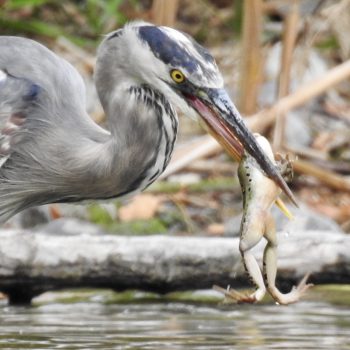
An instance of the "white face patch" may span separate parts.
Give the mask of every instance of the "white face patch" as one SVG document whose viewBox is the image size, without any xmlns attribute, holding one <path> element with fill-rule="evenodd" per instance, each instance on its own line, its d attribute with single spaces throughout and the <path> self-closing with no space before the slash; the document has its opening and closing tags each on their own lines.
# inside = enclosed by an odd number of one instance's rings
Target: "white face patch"
<svg viewBox="0 0 350 350">
<path fill-rule="evenodd" d="M 7 75 L 4 71 L 0 70 L 0 82 L 2 82 L 6 80 L 7 79 Z"/>
<path fill-rule="evenodd" d="M 154 67 L 158 71 L 158 67 L 162 66 L 165 70 L 162 75 L 167 79 L 169 75 L 169 69 L 180 69 L 192 83 L 199 86 L 204 86 L 210 88 L 219 88 L 223 86 L 223 81 L 217 67 L 214 59 L 207 50 L 192 39 L 186 35 L 174 29 L 168 27 L 147 25 L 138 28 L 136 38 L 147 45 L 148 47 L 143 47 L 143 51 L 148 53 L 154 59 L 149 67 Z M 145 60 L 140 61 L 139 56 L 136 61 L 141 62 L 145 62 Z M 157 76 L 160 76 L 159 72 L 155 72 Z M 144 67 L 144 63 L 141 65 Z"/>
<path fill-rule="evenodd" d="M 185 43 L 183 44 L 189 45 L 191 44 L 190 40 L 182 33 L 169 27 L 162 26 L 161 29 L 170 37 L 175 41 Z"/>
</svg>

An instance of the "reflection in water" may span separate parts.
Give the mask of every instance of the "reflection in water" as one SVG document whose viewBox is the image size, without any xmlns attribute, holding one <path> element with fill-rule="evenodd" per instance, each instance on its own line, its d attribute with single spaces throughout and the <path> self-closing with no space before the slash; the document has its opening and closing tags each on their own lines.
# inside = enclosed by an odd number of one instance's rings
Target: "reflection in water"
<svg viewBox="0 0 350 350">
<path fill-rule="evenodd" d="M 96 298 L 87 302 L 67 303 L 47 303 L 43 305 L 31 307 L 12 307 L 4 304 L 0 305 L 0 349 L 7 349 L 140 349 L 160 350 L 183 349 L 208 350 L 229 349 L 328 349 L 350 349 L 350 308 L 318 302 L 303 302 L 286 307 L 271 305 L 202 306 L 181 303 L 163 302 L 123 304 L 105 304 Z"/>
</svg>

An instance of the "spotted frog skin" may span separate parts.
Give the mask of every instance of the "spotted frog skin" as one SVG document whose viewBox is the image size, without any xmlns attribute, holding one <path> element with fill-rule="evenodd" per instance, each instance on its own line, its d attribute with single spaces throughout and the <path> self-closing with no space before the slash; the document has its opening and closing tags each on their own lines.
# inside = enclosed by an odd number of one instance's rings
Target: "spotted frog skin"
<svg viewBox="0 0 350 350">
<path fill-rule="evenodd" d="M 264 175 L 255 161 L 252 157 L 245 153 L 239 165 L 238 174 L 243 196 L 243 215 L 241 223 L 239 248 L 245 268 L 248 274 L 257 288 L 253 293 L 247 296 L 241 294 L 235 291 L 233 294 L 235 299 L 240 302 L 247 302 L 252 303 L 262 300 L 267 290 L 275 301 L 280 304 L 288 304 L 297 302 L 300 298 L 311 285 L 307 284 L 308 274 L 303 278 L 298 286 L 294 287 L 289 293 L 284 294 L 279 291 L 275 284 L 277 269 L 277 243 L 275 223 L 270 210 L 272 206 L 282 192 L 274 182 Z M 268 241 L 264 250 L 263 261 L 263 270 L 262 272 L 252 252 L 252 248 L 257 245 L 263 237 Z M 266 138 L 256 134 L 256 139 L 269 158 L 276 164 L 271 147 Z M 286 162 L 282 160 L 279 165 L 282 171 L 288 172 L 290 163 L 288 158 Z"/>
</svg>

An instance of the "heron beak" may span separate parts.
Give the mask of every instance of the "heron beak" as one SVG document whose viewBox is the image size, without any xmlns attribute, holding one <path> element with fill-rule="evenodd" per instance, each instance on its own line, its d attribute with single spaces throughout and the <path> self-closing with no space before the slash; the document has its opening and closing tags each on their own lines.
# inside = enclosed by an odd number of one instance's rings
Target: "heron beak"
<svg viewBox="0 0 350 350">
<path fill-rule="evenodd" d="M 231 156 L 237 160 L 241 159 L 244 150 L 248 152 L 257 162 L 265 174 L 274 181 L 295 205 L 297 206 L 296 200 L 294 196 L 275 165 L 270 161 L 256 141 L 253 135 L 246 126 L 243 119 L 224 89 L 207 89 L 198 90 L 196 95 L 191 94 L 186 96 L 188 102 L 199 114 L 203 119 L 205 128 L 209 131 L 228 152 Z"/>
</svg>

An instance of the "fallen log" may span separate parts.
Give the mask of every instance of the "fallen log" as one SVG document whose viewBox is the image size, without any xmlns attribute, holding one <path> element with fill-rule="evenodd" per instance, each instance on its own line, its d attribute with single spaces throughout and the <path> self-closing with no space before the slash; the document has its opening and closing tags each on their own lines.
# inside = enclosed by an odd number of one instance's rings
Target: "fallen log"
<svg viewBox="0 0 350 350">
<path fill-rule="evenodd" d="M 230 285 L 234 288 L 246 286 L 249 281 L 244 272 L 238 248 L 238 238 L 213 238 L 156 236 L 130 237 L 101 233 L 98 229 L 92 230 L 83 225 L 78 233 L 76 220 L 61 220 L 62 234 L 48 228 L 36 233 L 26 230 L 0 230 L 0 291 L 8 295 L 11 303 L 29 303 L 33 297 L 45 291 L 79 287 L 98 288 L 108 288 L 119 291 L 129 289 L 137 289 L 165 293 L 172 291 L 211 288 L 214 283 L 223 286 Z M 284 234 L 280 234 L 278 284 L 283 288 L 289 288 L 307 272 L 312 272 L 311 283 L 350 283 L 350 236 L 339 232 L 320 231 L 292 232 L 288 237 Z M 256 253 L 261 258 L 263 245 L 258 245 Z M 69 234 L 69 227 L 75 226 L 74 230 Z"/>
</svg>

